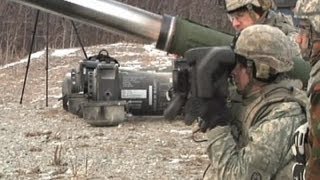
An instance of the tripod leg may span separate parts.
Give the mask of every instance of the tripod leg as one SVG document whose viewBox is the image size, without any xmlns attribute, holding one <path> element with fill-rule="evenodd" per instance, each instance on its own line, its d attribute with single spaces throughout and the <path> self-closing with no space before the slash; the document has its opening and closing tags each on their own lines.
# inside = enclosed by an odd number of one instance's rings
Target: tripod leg
<svg viewBox="0 0 320 180">
<path fill-rule="evenodd" d="M 22 92 L 20 100 L 20 104 L 22 104 L 24 92 L 27 78 L 29 69 L 30 62 L 31 56 L 33 49 L 34 42 L 37 28 L 38 21 L 40 10 L 37 10 L 36 17 L 35 21 L 33 34 L 31 43 L 29 53 L 27 65 L 25 75 L 23 86 Z"/>
<path fill-rule="evenodd" d="M 48 66 L 49 52 L 49 14 L 47 14 L 46 27 L 47 25 L 46 30 L 46 68 L 45 66 L 46 74 L 46 107 L 48 107 L 48 76 L 49 76 L 48 72 L 49 64 Z"/>
</svg>

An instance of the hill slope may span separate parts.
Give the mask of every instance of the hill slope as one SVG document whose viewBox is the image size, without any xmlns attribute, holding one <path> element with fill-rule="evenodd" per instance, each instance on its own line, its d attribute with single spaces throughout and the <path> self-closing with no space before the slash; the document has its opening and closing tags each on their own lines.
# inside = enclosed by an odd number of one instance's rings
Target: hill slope
<svg viewBox="0 0 320 180">
<path fill-rule="evenodd" d="M 61 103 L 58 99 L 61 95 L 61 89 L 60 85 L 65 75 L 72 68 L 76 68 L 83 57 L 80 49 L 70 49 L 66 50 L 50 50 L 49 65 L 49 107 L 45 107 L 45 56 L 44 51 L 33 54 L 22 106 L 19 103 L 25 71 L 26 63 L 25 59 L 10 65 L 0 67 L 0 82 L 1 86 L 0 101 L 0 140 L 1 144 L 0 153 L 0 178 L 7 179 L 200 179 L 204 170 L 208 163 L 204 144 L 195 143 L 191 138 L 191 127 L 187 127 L 180 121 L 169 122 L 161 118 L 134 117 L 116 127 L 92 127 L 76 116 L 63 111 Z M 119 60 L 122 67 L 138 69 L 160 69 L 170 67 L 173 57 L 153 49 L 152 45 L 117 43 L 119 44 L 104 45 L 86 48 L 89 55 L 97 54 L 102 48 L 106 48 L 113 57 Z"/>
</svg>

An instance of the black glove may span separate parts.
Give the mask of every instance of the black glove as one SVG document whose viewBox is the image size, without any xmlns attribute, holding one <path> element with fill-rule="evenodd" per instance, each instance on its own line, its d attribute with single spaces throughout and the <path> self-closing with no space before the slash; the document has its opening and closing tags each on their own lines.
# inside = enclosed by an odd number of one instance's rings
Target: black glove
<svg viewBox="0 0 320 180">
<path fill-rule="evenodd" d="M 212 96 L 210 98 L 190 97 L 186 103 L 185 110 L 185 123 L 190 126 L 194 120 L 199 119 L 199 126 L 201 131 L 204 132 L 208 129 L 211 129 L 219 125 L 222 126 L 227 125 L 231 117 L 230 109 L 227 106 L 227 99 L 229 91 L 228 90 L 228 79 L 229 73 L 226 69 L 219 77 L 215 75 L 212 79 L 212 87 L 214 92 L 212 92 Z"/>
<path fill-rule="evenodd" d="M 228 125 L 230 118 L 230 114 L 229 109 L 226 105 L 226 101 L 224 97 L 214 97 L 209 99 L 199 98 L 191 97 L 193 98 L 188 99 L 188 100 L 185 107 L 185 116 L 184 120 L 186 124 L 187 125 L 191 125 L 194 121 L 198 119 L 199 121 L 199 127 L 201 131 L 201 132 L 205 132 L 217 126 L 223 126 Z"/>
<path fill-rule="evenodd" d="M 172 101 L 166 109 L 165 109 L 163 114 L 165 119 L 169 120 L 173 120 L 177 115 L 181 114 L 182 109 L 186 102 L 186 96 L 184 94 L 176 93 Z"/>
<path fill-rule="evenodd" d="M 206 101 L 203 99 L 195 97 L 190 97 L 187 101 L 184 108 L 184 121 L 186 125 L 190 125 L 196 120 L 204 114 L 205 114 L 208 108 L 207 107 Z"/>
<path fill-rule="evenodd" d="M 215 100 L 208 101 L 207 105 L 208 109 L 207 109 L 206 113 L 201 116 L 199 123 L 200 130 L 203 132 L 207 132 L 206 131 L 214 128 L 217 126 L 225 126 L 229 124 L 230 118 L 231 113 L 229 112 L 229 108 L 227 108 L 226 103 L 223 102 L 218 100 L 219 99 L 213 99 Z"/>
</svg>

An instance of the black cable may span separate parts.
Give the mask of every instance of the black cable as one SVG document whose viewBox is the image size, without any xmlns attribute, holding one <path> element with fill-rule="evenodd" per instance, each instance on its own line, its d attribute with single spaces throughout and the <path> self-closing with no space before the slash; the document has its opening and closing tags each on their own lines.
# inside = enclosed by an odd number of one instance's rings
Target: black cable
<svg viewBox="0 0 320 180">
<path fill-rule="evenodd" d="M 209 141 L 207 139 L 203 139 L 199 140 L 195 138 L 195 134 L 199 132 L 201 129 L 199 128 L 193 132 L 192 133 L 192 140 L 197 143 L 199 143 Z"/>
<path fill-rule="evenodd" d="M 211 163 L 209 163 L 205 170 L 203 174 L 203 178 L 204 180 L 205 176 L 211 165 Z"/>
</svg>

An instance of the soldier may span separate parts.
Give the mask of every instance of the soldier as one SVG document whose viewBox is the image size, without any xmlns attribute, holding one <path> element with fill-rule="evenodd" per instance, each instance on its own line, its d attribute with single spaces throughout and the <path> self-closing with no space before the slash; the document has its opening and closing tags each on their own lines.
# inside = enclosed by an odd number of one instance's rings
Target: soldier
<svg viewBox="0 0 320 180">
<path fill-rule="evenodd" d="M 236 41 L 234 49 L 237 63 L 231 74 L 232 74 L 238 91 L 242 95 L 244 107 L 239 115 L 242 123 L 240 135 L 233 133 L 233 128 L 227 119 L 223 119 L 217 120 L 216 127 L 207 132 L 209 141 L 208 152 L 211 164 L 205 175 L 205 179 L 221 179 L 225 180 L 230 179 L 291 179 L 291 169 L 293 165 L 293 155 L 290 150 L 291 144 L 289 141 L 294 135 L 294 129 L 298 127 L 306 121 L 306 115 L 304 112 L 307 100 L 306 96 L 300 91 L 301 83 L 293 83 L 293 80 L 288 80 L 285 73 L 289 71 L 293 66 L 292 55 L 288 39 L 282 31 L 277 28 L 267 25 L 253 25 L 243 30 Z"/>
<path fill-rule="evenodd" d="M 303 74 L 304 72 L 309 73 L 310 71 L 310 65 L 302 60 L 300 52 L 299 47 L 295 41 L 298 31 L 294 26 L 292 20 L 287 16 L 280 13 L 277 13 L 271 9 L 277 8 L 273 0 L 225 0 L 225 6 L 230 20 L 234 29 L 238 32 L 242 31 L 245 28 L 254 24 L 267 24 L 272 26 L 277 27 L 281 30 L 290 38 L 290 42 L 293 50 L 294 56 L 294 68 L 299 67 Z M 288 72 L 289 76 L 294 79 L 299 79 L 303 81 L 305 87 L 308 80 L 308 76 L 301 76 L 301 74 L 298 75 L 292 72 Z"/>
<path fill-rule="evenodd" d="M 312 67 L 308 84 L 307 93 L 309 98 L 311 119 L 306 125 L 299 127 L 295 139 L 296 143 L 293 149 L 298 163 L 294 165 L 293 172 L 294 179 L 320 180 L 320 71 L 320 21 L 320 0 L 298 0 L 295 10 L 295 14 L 299 20 L 299 26 L 300 30 L 297 41 L 300 46 L 301 52 L 305 60 L 309 61 Z M 304 167 L 307 159 L 307 167 L 305 173 Z M 306 128 L 309 126 L 309 135 Z M 299 143 L 299 141 L 306 143 Z M 309 147 L 306 150 L 305 147 Z"/>
<path fill-rule="evenodd" d="M 278 27 L 287 35 L 293 35 L 297 34 L 297 32 L 293 25 L 292 19 L 290 19 L 286 16 L 282 14 L 274 12 L 272 9 L 275 8 L 275 4 L 273 0 L 225 0 L 226 9 L 230 20 L 235 30 L 239 32 L 245 28 L 254 24 L 267 24 Z"/>
</svg>

